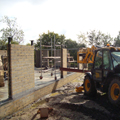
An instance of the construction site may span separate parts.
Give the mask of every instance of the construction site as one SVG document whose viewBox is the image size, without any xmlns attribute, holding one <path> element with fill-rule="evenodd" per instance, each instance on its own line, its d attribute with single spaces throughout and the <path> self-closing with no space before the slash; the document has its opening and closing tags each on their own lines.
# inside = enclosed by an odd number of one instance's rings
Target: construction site
<svg viewBox="0 0 120 120">
<path fill-rule="evenodd" d="M 120 90 L 119 71 L 119 55 L 120 49 L 115 47 L 107 46 L 102 48 L 95 46 L 90 47 L 92 48 L 83 48 L 75 49 L 77 54 L 77 60 L 74 60 L 73 56 L 70 55 L 70 50 L 74 49 L 67 49 L 65 46 L 61 45 L 56 50 L 56 45 L 52 46 L 52 41 L 50 46 L 42 45 L 40 41 L 40 45 L 38 48 L 34 48 L 33 41 L 31 41 L 31 46 L 17 45 L 11 44 L 11 39 L 9 36 L 8 41 L 8 46 L 7 50 L 0 50 L 0 113 L 0 119 L 7 120 L 7 119 L 16 120 L 72 120 L 102 120 L 100 119 L 109 120 L 119 120 L 120 118 L 119 106 L 120 100 Z M 47 49 L 43 49 L 42 46 L 47 47 Z"/>
</svg>

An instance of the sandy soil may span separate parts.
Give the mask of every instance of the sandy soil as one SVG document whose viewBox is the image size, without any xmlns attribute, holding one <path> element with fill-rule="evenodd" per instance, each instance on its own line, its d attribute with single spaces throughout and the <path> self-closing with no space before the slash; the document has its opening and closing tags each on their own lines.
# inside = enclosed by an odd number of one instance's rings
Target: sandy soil
<svg viewBox="0 0 120 120">
<path fill-rule="evenodd" d="M 96 97 L 92 98 L 85 96 L 83 92 L 81 93 L 76 93 L 75 91 L 75 87 L 82 83 L 80 82 L 83 81 L 83 76 L 80 77 L 82 78 L 78 78 L 77 80 L 72 81 L 72 82 L 65 85 L 57 90 L 53 93 L 49 94 L 50 95 L 45 96 L 34 103 L 17 112 L 12 115 L 4 119 L 7 120 L 48 120 L 120 120 L 120 106 L 115 106 L 111 104 L 110 103 L 108 100 L 107 94 L 100 93 L 99 90 Z M 38 109 L 45 107 L 53 108 L 53 110 L 49 111 L 48 118 L 43 118 L 45 119 L 40 118 L 40 114 L 39 113 L 37 114 Z"/>
</svg>

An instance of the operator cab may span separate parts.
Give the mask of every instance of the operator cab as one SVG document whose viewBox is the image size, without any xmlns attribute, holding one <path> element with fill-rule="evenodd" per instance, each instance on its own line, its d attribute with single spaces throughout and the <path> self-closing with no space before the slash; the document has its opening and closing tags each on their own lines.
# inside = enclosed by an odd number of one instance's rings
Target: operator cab
<svg viewBox="0 0 120 120">
<path fill-rule="evenodd" d="M 120 73 L 120 49 L 117 49 L 113 47 L 104 47 L 106 48 L 102 48 L 95 51 L 95 55 L 93 67 L 91 72 L 93 77 L 93 80 L 100 82 L 103 82 L 107 78 L 115 73 Z"/>
</svg>

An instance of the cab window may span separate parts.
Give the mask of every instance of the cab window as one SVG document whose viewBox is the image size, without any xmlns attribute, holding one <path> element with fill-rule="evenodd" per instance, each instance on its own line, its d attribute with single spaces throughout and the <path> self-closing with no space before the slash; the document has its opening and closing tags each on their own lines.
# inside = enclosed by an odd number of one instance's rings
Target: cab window
<svg viewBox="0 0 120 120">
<path fill-rule="evenodd" d="M 101 51 L 97 51 L 95 59 L 94 69 L 101 69 L 102 67 L 102 51 L 100 50 Z"/>
<path fill-rule="evenodd" d="M 108 69 L 112 70 L 112 63 L 109 51 L 107 50 L 105 51 L 103 51 L 103 69 Z"/>
<path fill-rule="evenodd" d="M 116 67 L 119 63 L 120 65 L 120 52 L 111 52 L 111 54 L 113 62 L 114 67 Z"/>
</svg>

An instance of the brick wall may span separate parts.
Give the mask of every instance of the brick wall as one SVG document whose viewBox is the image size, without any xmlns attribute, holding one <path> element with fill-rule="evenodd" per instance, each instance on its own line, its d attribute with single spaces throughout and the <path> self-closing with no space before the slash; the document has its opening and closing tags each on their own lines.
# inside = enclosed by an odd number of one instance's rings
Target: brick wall
<svg viewBox="0 0 120 120">
<path fill-rule="evenodd" d="M 34 88 L 35 85 L 34 80 L 34 47 L 32 46 L 16 45 L 11 45 L 11 74 L 12 92 L 12 96 L 13 98 L 20 93 L 21 93 L 21 94 L 26 92 L 31 89 Z"/>
</svg>

